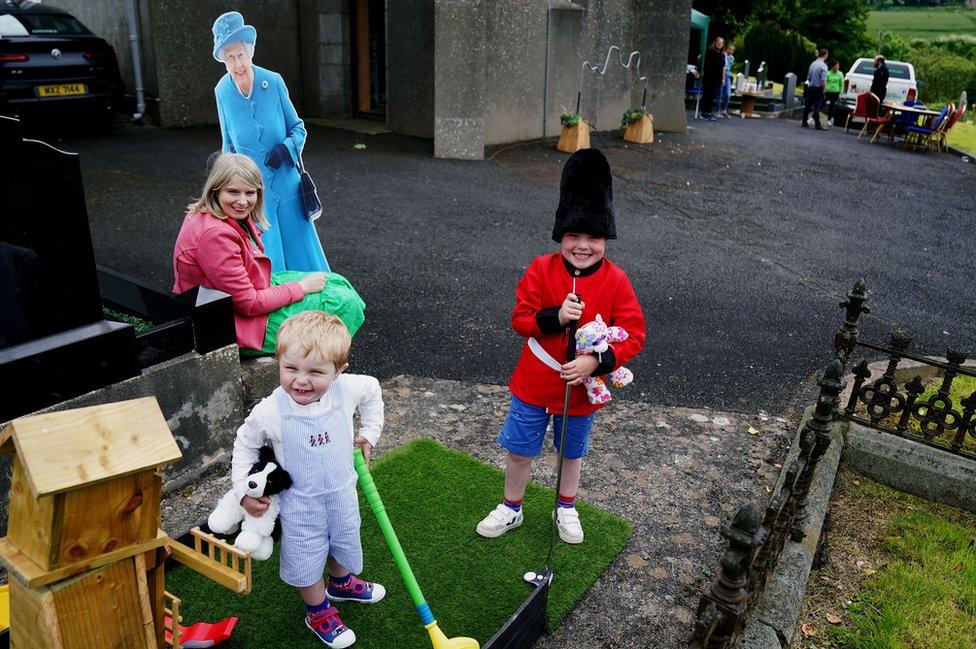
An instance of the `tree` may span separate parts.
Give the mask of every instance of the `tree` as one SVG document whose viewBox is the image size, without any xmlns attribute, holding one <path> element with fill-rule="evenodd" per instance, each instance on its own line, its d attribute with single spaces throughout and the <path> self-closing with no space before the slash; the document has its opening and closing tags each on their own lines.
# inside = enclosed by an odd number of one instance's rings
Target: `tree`
<svg viewBox="0 0 976 649">
<path fill-rule="evenodd" d="M 843 68 L 850 65 L 856 58 L 875 54 L 871 40 L 867 33 L 868 6 L 861 0 L 820 0 L 804 4 L 797 17 L 795 29 L 816 44 L 817 48 L 827 48 L 830 52 L 830 60 L 840 60 Z"/>
<path fill-rule="evenodd" d="M 809 64 L 816 56 L 816 49 L 813 43 L 795 31 L 784 29 L 774 22 L 754 24 L 744 35 L 742 44 L 743 56 L 753 62 L 752 72 L 756 71 L 761 61 L 767 62 L 768 79 L 781 80 L 787 72 L 794 72 L 800 84 L 805 79 Z"/>
<path fill-rule="evenodd" d="M 710 44 L 716 37 L 721 36 L 727 40 L 731 40 L 743 31 L 752 12 L 754 3 L 749 0 L 693 0 L 692 6 L 696 10 L 708 16 L 710 20 L 709 25 L 708 40 Z"/>
</svg>

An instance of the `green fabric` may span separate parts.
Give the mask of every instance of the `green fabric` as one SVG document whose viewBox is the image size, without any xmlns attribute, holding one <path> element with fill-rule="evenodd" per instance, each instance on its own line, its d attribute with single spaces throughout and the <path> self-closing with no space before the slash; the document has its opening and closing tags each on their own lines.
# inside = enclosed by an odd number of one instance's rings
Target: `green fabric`
<svg viewBox="0 0 976 649">
<path fill-rule="evenodd" d="M 698 62 L 700 75 L 704 75 L 705 54 L 708 43 L 708 29 L 710 17 L 693 9 L 691 11 L 691 30 L 700 30 L 699 45 L 699 57 Z"/>
<path fill-rule="evenodd" d="M 826 85 L 826 92 L 843 92 L 844 74 L 839 71 L 829 70 L 827 74 Z"/>
<path fill-rule="evenodd" d="M 307 294 L 300 301 L 284 306 L 269 313 L 263 349 L 255 354 L 274 354 L 278 330 L 286 319 L 301 312 L 309 310 L 319 310 L 339 316 L 353 337 L 365 320 L 364 312 L 365 303 L 348 280 L 338 273 L 329 272 L 325 288 L 321 292 Z M 271 285 L 275 286 L 294 281 L 299 281 L 309 273 L 293 271 L 272 272 Z"/>
</svg>

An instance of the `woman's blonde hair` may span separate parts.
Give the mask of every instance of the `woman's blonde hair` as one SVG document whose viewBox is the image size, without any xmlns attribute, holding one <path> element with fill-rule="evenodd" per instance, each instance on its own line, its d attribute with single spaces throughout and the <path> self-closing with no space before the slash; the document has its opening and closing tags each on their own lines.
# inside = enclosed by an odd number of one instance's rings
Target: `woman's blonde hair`
<svg viewBox="0 0 976 649">
<path fill-rule="evenodd" d="M 227 215 L 222 212 L 218 196 L 219 192 L 236 179 L 257 189 L 257 199 L 251 213 L 251 220 L 263 227 L 268 227 L 268 222 L 264 216 L 263 205 L 264 191 L 262 178 L 259 168 L 248 156 L 232 153 L 225 153 L 217 156 L 213 162 L 201 197 L 187 206 L 189 212 L 207 212 L 220 219 L 226 219 Z"/>
</svg>

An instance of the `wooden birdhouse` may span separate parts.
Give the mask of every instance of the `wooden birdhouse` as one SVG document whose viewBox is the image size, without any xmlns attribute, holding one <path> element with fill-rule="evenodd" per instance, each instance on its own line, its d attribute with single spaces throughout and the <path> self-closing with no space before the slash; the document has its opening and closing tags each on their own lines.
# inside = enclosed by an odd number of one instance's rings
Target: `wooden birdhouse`
<svg viewBox="0 0 976 649">
<path fill-rule="evenodd" d="M 142 399 L 21 418 L 10 422 L 0 434 L 0 452 L 13 453 L 8 532 L 0 542 L 0 558 L 9 570 L 11 589 L 11 647 L 83 647 L 104 646 L 155 647 L 162 634 L 163 585 L 160 549 L 170 540 L 160 528 L 161 468 L 182 455 L 154 398 Z"/>
</svg>

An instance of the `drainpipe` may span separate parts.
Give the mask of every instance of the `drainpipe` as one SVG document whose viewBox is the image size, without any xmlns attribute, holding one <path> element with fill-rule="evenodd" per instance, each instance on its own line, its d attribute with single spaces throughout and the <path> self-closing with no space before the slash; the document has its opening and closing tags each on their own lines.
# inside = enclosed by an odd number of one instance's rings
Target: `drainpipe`
<svg viewBox="0 0 976 649">
<path fill-rule="evenodd" d="M 138 19 L 136 9 L 136 0 L 126 0 L 126 11 L 129 29 L 129 37 L 131 45 L 136 97 L 137 104 L 136 111 L 132 116 L 133 123 L 139 125 L 143 123 L 146 107 L 142 76 L 140 43 Z"/>
<path fill-rule="evenodd" d="M 542 132 L 542 138 L 546 138 L 547 128 L 548 94 L 548 75 L 550 44 L 550 35 L 551 13 L 552 9 L 551 0 L 547 0 L 546 33 L 546 43 L 544 73 L 544 100 L 543 109 Z"/>
</svg>

